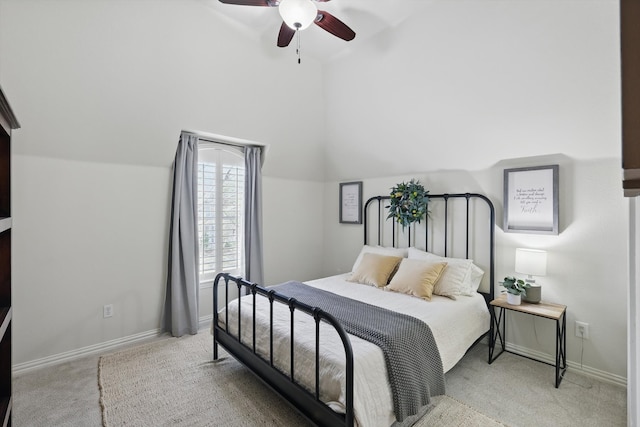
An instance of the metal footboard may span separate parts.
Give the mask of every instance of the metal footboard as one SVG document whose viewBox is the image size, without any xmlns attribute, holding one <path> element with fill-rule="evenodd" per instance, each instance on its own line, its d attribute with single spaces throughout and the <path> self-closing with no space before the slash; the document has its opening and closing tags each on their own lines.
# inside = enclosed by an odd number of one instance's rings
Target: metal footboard
<svg viewBox="0 0 640 427">
<path fill-rule="evenodd" d="M 316 307 L 313 307 L 238 277 L 225 273 L 221 273 L 216 276 L 213 287 L 214 336 L 213 345 L 213 359 L 218 360 L 218 344 L 222 345 L 226 350 L 254 373 L 267 385 L 293 404 L 300 413 L 319 426 L 354 426 L 353 401 L 353 384 L 354 380 L 353 353 L 349 338 L 339 322 L 331 315 Z M 345 353 L 346 369 L 345 414 L 336 413 L 320 400 L 320 343 L 319 334 L 322 321 L 332 326 L 341 338 Z M 294 315 L 297 311 L 313 318 L 315 323 L 315 392 L 310 392 L 296 382 L 294 367 L 295 356 L 294 343 L 295 329 Z M 282 304 L 290 308 L 290 335 L 291 339 L 290 358 L 290 371 L 285 374 L 275 367 L 273 361 L 273 304 Z M 253 300 L 252 309 L 252 341 L 250 346 L 241 342 L 242 323 L 241 314 L 241 299 L 238 300 L 238 332 L 237 337 L 229 332 L 228 310 L 229 302 L 229 287 L 235 285 L 240 296 L 248 292 Z M 269 361 L 256 352 L 256 298 L 259 294 L 265 297 L 269 300 L 270 314 Z M 224 306 L 225 314 L 225 324 L 222 328 L 219 323 L 219 312 L 221 308 L 219 304 L 218 289 L 221 284 L 224 284 L 225 296 Z"/>
</svg>

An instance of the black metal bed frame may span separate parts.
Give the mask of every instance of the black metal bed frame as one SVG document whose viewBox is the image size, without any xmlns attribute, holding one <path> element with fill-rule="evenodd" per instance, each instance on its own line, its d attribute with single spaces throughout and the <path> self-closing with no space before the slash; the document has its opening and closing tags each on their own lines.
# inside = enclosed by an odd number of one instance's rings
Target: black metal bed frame
<svg viewBox="0 0 640 427">
<path fill-rule="evenodd" d="M 213 310 L 214 314 L 213 327 L 213 359 L 218 360 L 218 344 L 222 345 L 229 353 L 247 367 L 268 386 L 278 393 L 290 403 L 304 416 L 318 426 L 342 426 L 352 427 L 354 423 L 353 400 L 354 363 L 352 347 L 348 336 L 338 321 L 330 314 L 316 307 L 313 307 L 241 278 L 224 273 L 216 275 L 213 287 Z M 319 379 L 319 330 L 321 321 L 330 324 L 340 336 L 344 347 L 346 366 L 345 414 L 338 414 L 320 400 Z M 316 326 L 315 341 L 316 346 L 315 359 L 315 391 L 311 392 L 296 382 L 294 367 L 294 316 L 297 311 L 313 317 Z M 489 286 L 489 293 L 481 292 L 487 303 L 493 299 L 494 289 L 494 244 L 495 212 L 492 202 L 484 195 L 472 193 L 455 194 L 429 195 L 430 200 L 441 199 L 445 202 L 444 228 L 444 256 L 447 256 L 447 245 L 449 221 L 449 199 L 466 198 L 466 257 L 469 258 L 469 223 L 470 219 L 469 206 L 471 199 L 480 199 L 486 202 L 489 208 L 490 281 Z M 291 343 L 290 354 L 290 372 L 286 373 L 275 367 L 273 361 L 273 303 L 283 304 L 289 307 Z M 238 299 L 238 333 L 237 337 L 229 332 L 228 312 L 230 283 L 236 286 L 239 295 L 243 295 L 243 289 L 249 292 L 253 300 L 252 327 L 253 333 L 251 347 L 241 341 L 242 322 L 241 317 L 241 303 Z M 267 298 L 270 305 L 270 355 L 268 361 L 256 352 L 256 338 L 255 311 L 257 294 Z M 385 210 L 382 206 L 382 201 L 389 200 L 390 196 L 377 196 L 369 199 L 364 206 L 364 240 L 367 245 L 368 227 L 367 210 L 374 201 L 378 201 L 378 243 L 381 243 L 382 223 Z M 225 325 L 220 327 L 219 314 L 218 288 L 222 282 L 225 287 Z M 472 346 L 488 334 L 491 339 L 493 324 L 489 324 L 490 329 L 477 340 Z M 392 229 L 393 246 L 396 246 L 396 225 Z M 428 227 L 425 227 L 425 245 L 429 244 Z"/>
</svg>

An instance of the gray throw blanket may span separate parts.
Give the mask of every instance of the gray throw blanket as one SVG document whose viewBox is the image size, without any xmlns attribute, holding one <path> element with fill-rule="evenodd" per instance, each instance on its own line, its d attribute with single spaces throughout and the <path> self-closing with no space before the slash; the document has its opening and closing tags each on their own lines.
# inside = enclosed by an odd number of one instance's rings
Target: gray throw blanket
<svg viewBox="0 0 640 427">
<path fill-rule="evenodd" d="M 432 333 L 428 325 L 416 318 L 355 300 L 305 285 L 299 282 L 291 281 L 271 288 L 277 292 L 312 306 L 317 307 L 329 313 L 339 320 L 346 332 L 376 344 L 382 349 L 384 355 L 393 397 L 396 420 L 400 423 L 406 418 L 424 411 L 424 406 L 429 404 L 431 395 L 441 395 L 445 393 L 444 376 L 441 357 Z"/>
</svg>

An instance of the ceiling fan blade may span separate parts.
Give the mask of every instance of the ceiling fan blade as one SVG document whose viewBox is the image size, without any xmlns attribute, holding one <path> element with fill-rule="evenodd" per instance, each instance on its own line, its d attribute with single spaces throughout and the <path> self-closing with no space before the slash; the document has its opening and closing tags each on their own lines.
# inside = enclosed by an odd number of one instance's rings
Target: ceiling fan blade
<svg viewBox="0 0 640 427">
<path fill-rule="evenodd" d="M 285 47 L 289 45 L 291 41 L 295 34 L 295 30 L 291 29 L 285 22 L 283 22 L 280 29 L 278 36 L 277 45 L 279 47 Z"/>
<path fill-rule="evenodd" d="M 353 40 L 356 34 L 353 30 L 337 18 L 325 11 L 318 10 L 318 14 L 314 22 L 317 25 L 335 36 L 347 41 Z"/>
<path fill-rule="evenodd" d="M 235 5 L 257 6 L 272 7 L 278 6 L 276 1 L 270 0 L 219 0 L 221 3 Z"/>
</svg>

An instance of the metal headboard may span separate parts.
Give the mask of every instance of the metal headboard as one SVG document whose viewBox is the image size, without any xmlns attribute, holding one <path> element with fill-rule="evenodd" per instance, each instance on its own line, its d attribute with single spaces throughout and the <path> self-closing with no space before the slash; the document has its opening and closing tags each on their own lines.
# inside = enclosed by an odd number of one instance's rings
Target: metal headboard
<svg viewBox="0 0 640 427">
<path fill-rule="evenodd" d="M 488 263 L 485 267 L 489 268 L 489 292 L 480 292 L 488 302 L 493 299 L 495 278 L 495 243 L 494 239 L 495 225 L 495 209 L 492 202 L 485 195 L 474 193 L 462 193 L 458 194 L 429 194 L 429 211 L 437 204 L 444 203 L 440 206 L 437 214 L 429 215 L 422 222 L 408 227 L 406 233 L 401 233 L 400 227 L 392 220 L 385 222 L 388 215 L 388 207 L 384 205 L 390 200 L 390 196 L 374 196 L 367 200 L 364 207 L 364 243 L 368 245 L 370 229 L 370 209 L 377 205 L 377 214 L 373 210 L 374 221 L 377 216 L 377 245 L 387 245 L 385 231 L 391 230 L 391 246 L 398 247 L 400 238 L 406 236 L 407 246 L 414 246 L 419 233 L 423 230 L 424 236 L 424 249 L 434 252 L 440 252 L 438 255 L 463 257 L 467 259 L 471 257 L 470 240 L 483 233 L 489 233 L 483 237 L 489 242 L 481 251 L 488 250 Z M 464 225 L 463 241 L 464 251 L 452 255 L 452 230 L 458 230 L 461 221 Z M 487 224 L 478 226 L 476 219 L 476 200 L 482 205 L 486 205 L 488 212 Z M 464 210 L 462 217 L 454 209 L 459 209 L 459 203 L 453 204 L 452 200 L 463 200 Z M 433 239 L 439 239 L 440 251 L 432 250 L 436 243 Z M 482 255 L 487 256 L 486 252 Z"/>
</svg>

